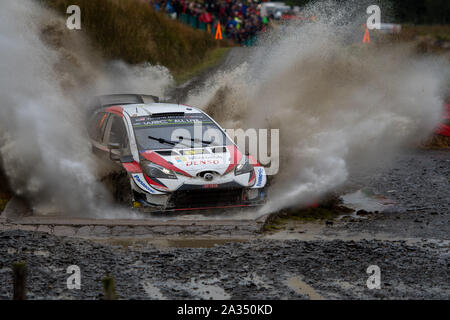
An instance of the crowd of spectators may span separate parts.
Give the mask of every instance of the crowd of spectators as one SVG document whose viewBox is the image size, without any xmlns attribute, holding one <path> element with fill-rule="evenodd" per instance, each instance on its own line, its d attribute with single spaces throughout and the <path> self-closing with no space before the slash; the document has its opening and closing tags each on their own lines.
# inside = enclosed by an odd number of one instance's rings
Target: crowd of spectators
<svg viewBox="0 0 450 320">
<path fill-rule="evenodd" d="M 252 38 L 260 31 L 265 31 L 268 21 L 267 17 L 261 17 L 260 12 L 260 0 L 204 0 L 200 1 L 188 0 L 149 0 L 148 2 L 152 4 L 155 10 L 161 12 L 165 12 L 174 19 L 179 18 L 183 15 L 193 16 L 208 27 L 207 29 L 215 32 L 218 22 L 221 24 L 222 32 L 227 38 L 239 43 L 243 43 Z"/>
</svg>

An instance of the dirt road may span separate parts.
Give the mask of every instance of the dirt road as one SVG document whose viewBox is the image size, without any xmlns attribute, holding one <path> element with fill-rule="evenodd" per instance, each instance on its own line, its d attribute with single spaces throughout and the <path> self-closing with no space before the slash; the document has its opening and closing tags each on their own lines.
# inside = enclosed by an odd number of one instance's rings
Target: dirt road
<svg viewBox="0 0 450 320">
<path fill-rule="evenodd" d="M 202 299 L 218 298 L 229 299 L 367 299 L 448 299 L 450 295 L 449 258 L 449 171 L 450 153 L 446 151 L 421 151 L 404 153 L 389 167 L 380 168 L 378 173 L 369 177 L 354 177 L 351 187 L 355 189 L 363 186 L 390 197 L 396 203 L 384 212 L 356 215 L 334 220 L 332 224 L 295 222 L 278 231 L 238 239 L 214 237 L 189 238 L 176 236 L 143 238 L 108 238 L 96 242 L 72 238 L 60 237 L 33 231 L 5 231 L 0 233 L 0 298 L 9 299 L 12 295 L 11 263 L 18 260 L 25 260 L 29 267 L 29 298 L 73 298 L 90 299 L 101 298 L 101 277 L 108 273 L 115 277 L 119 297 L 126 299 L 179 299 L 183 298 Z M 82 290 L 68 290 L 66 286 L 66 268 L 73 264 L 79 265 L 82 273 Z M 381 289 L 367 289 L 367 267 L 377 265 L 381 272 Z"/>
<path fill-rule="evenodd" d="M 392 161 L 380 162 L 377 169 L 369 173 L 362 170 L 352 174 L 349 182 L 340 192 L 350 207 L 355 200 L 357 212 L 329 221 L 307 222 L 287 219 L 276 231 L 264 232 L 264 220 L 214 221 L 150 221 L 128 220 L 102 221 L 29 217 L 0 217 L 0 298 L 8 299 L 12 298 L 12 283 L 11 266 L 14 261 L 26 260 L 29 270 L 28 290 L 30 298 L 70 299 L 74 298 L 91 299 L 101 298 L 101 278 L 108 273 L 115 277 L 119 297 L 125 299 L 216 299 L 323 299 L 448 299 L 450 295 L 449 257 L 450 251 L 450 150 L 411 150 L 405 151 Z M 82 275 L 82 290 L 70 290 L 66 288 L 67 267 L 74 264 L 80 267 Z M 368 289 L 366 282 L 369 276 L 366 268 L 376 264 L 381 270 L 381 289 Z M 239 64 L 248 54 L 243 50 L 231 50 L 224 66 Z M 204 77 L 180 90 L 185 95 L 204 81 Z M 367 209 L 375 203 L 376 210 Z"/>
</svg>

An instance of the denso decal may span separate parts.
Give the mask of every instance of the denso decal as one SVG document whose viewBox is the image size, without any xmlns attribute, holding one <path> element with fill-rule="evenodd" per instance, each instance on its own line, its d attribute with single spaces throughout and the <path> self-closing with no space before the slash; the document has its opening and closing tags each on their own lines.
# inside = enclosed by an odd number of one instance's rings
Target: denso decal
<svg viewBox="0 0 450 320">
<path fill-rule="evenodd" d="M 156 192 L 149 187 L 140 179 L 139 175 L 134 175 L 133 177 L 143 188 L 151 193 L 155 193 Z"/>
<path fill-rule="evenodd" d="M 216 165 L 220 164 L 220 161 L 218 160 L 198 160 L 196 161 L 192 161 L 186 162 L 186 166 L 188 167 L 189 166 L 208 165 L 208 164 L 212 165 Z"/>
</svg>

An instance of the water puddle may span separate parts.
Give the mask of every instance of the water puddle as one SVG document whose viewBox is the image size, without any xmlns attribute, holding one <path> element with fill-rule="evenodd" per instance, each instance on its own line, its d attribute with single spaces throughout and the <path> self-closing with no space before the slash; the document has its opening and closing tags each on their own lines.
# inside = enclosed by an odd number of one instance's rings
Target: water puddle
<svg viewBox="0 0 450 320">
<path fill-rule="evenodd" d="M 341 196 L 344 205 L 349 208 L 353 209 L 356 211 L 360 210 L 364 210 L 370 212 L 374 212 L 376 211 L 381 212 L 391 207 L 396 203 L 392 200 L 382 195 L 377 194 L 370 189 L 362 189 L 352 193 Z"/>
<path fill-rule="evenodd" d="M 303 281 L 302 281 L 300 277 L 296 276 L 291 278 L 286 281 L 287 286 L 289 287 L 297 293 L 299 294 L 308 296 L 310 300 L 324 300 L 324 298 L 320 294 L 316 292 L 314 288 L 313 288 Z"/>
<path fill-rule="evenodd" d="M 48 257 L 50 256 L 50 252 L 46 250 L 35 250 L 33 253 L 35 256 Z"/>
<path fill-rule="evenodd" d="M 180 292 L 186 292 L 184 293 L 191 296 L 195 299 L 216 300 L 229 300 L 231 297 L 224 289 L 219 286 L 220 280 L 216 278 L 206 279 L 197 279 L 191 278 L 190 282 L 186 282 L 182 283 L 177 281 L 167 281 L 163 283 L 158 284 L 161 289 L 167 289 L 171 291 Z M 153 295 L 154 291 L 151 292 Z"/>
<path fill-rule="evenodd" d="M 146 293 L 148 298 L 154 300 L 167 300 L 161 292 L 160 289 L 155 286 L 149 281 L 144 281 L 142 285 L 144 290 Z"/>
<path fill-rule="evenodd" d="M 195 280 L 193 278 L 191 281 L 190 286 L 195 294 L 203 299 L 210 300 L 212 299 L 217 300 L 226 300 L 230 299 L 230 294 L 226 293 L 224 289 L 215 284 L 220 281 L 215 278 L 211 279 Z"/>
<path fill-rule="evenodd" d="M 170 248 L 211 248 L 217 245 L 221 245 L 232 242 L 244 242 L 249 240 L 247 239 L 204 239 L 200 238 L 194 239 L 190 238 L 170 239 L 141 238 L 124 238 L 116 239 L 110 238 L 112 239 L 93 239 L 94 242 L 104 243 L 116 246 L 121 246 L 125 248 L 134 247 L 144 247 L 151 246 L 159 249 Z"/>
</svg>

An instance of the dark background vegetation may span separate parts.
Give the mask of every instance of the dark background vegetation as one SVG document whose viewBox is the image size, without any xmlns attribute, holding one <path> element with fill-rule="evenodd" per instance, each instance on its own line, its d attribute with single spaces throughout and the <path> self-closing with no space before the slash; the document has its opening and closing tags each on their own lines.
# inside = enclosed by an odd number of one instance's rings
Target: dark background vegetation
<svg viewBox="0 0 450 320">
<path fill-rule="evenodd" d="M 392 16 L 394 21 L 382 21 L 385 22 L 409 23 L 411 24 L 450 24 L 450 0 L 393 0 L 389 1 L 383 0 L 375 0 L 370 2 L 370 4 L 379 4 L 383 13 L 383 5 L 392 8 Z M 285 3 L 294 6 L 302 6 L 317 0 L 284 0 Z M 341 2 L 344 0 L 335 0 Z"/>
</svg>

